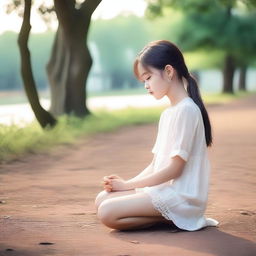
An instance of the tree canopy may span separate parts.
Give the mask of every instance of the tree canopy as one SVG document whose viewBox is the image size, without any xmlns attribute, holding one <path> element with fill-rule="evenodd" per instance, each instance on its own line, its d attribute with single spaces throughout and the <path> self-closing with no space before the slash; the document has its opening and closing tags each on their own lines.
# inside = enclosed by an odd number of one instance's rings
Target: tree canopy
<svg viewBox="0 0 256 256">
<path fill-rule="evenodd" d="M 254 50 L 256 43 L 256 22 L 255 7 L 256 5 L 254 0 L 243 1 L 241 0 L 183 0 L 160 0 L 158 1 L 148 0 L 149 4 L 148 14 L 154 16 L 163 15 L 164 8 L 173 8 L 182 13 L 182 18 L 177 26 L 174 37 L 177 43 L 184 51 L 205 50 L 209 52 L 212 50 L 218 50 L 225 53 L 225 60 L 223 63 L 223 70 L 224 80 L 223 91 L 228 92 L 233 92 L 233 78 L 235 67 L 243 65 L 250 65 L 255 58 Z"/>
</svg>

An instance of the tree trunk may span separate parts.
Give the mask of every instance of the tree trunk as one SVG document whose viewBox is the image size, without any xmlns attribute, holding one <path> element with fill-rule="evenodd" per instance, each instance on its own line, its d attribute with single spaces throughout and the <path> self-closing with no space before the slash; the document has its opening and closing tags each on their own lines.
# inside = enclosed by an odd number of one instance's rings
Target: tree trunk
<svg viewBox="0 0 256 256">
<path fill-rule="evenodd" d="M 246 75 L 247 69 L 246 65 L 244 65 L 240 67 L 239 82 L 239 90 L 247 91 L 246 90 Z"/>
<path fill-rule="evenodd" d="M 18 42 L 21 58 L 21 73 L 25 91 L 32 109 L 38 121 L 43 128 L 49 126 L 53 127 L 56 123 L 56 119 L 47 111 L 43 109 L 40 103 L 33 75 L 31 61 L 30 52 L 28 48 L 28 40 L 31 27 L 30 22 L 31 0 L 25 0 L 25 5 L 23 21 L 20 32 L 18 38 Z"/>
<path fill-rule="evenodd" d="M 229 55 L 227 55 L 225 59 L 224 69 L 223 72 L 223 92 L 226 93 L 234 93 L 233 84 L 234 75 L 235 67 L 235 63 L 233 57 Z"/>
<path fill-rule="evenodd" d="M 51 90 L 51 111 L 54 115 L 69 114 L 73 114 L 77 116 L 83 116 L 89 113 L 89 111 L 86 105 L 86 95 L 85 86 L 90 69 L 92 64 L 92 60 L 88 49 L 83 38 L 79 40 L 73 40 L 70 38 L 66 38 L 61 27 L 59 27 L 56 36 L 50 61 L 47 66 L 47 72 Z M 77 38 L 74 34 L 73 36 Z"/>
<path fill-rule="evenodd" d="M 62 1 L 55 0 L 54 2 L 57 16 L 59 21 L 59 26 L 56 34 L 51 56 L 50 60 L 47 66 L 47 73 L 51 90 L 51 111 L 54 115 L 69 114 L 73 114 L 80 117 L 87 115 L 89 111 L 86 105 L 86 83 L 90 69 L 92 65 L 92 59 L 87 44 L 87 36 L 91 19 L 91 15 L 97 6 L 102 1 L 98 0 L 86 0 L 78 10 L 75 6 L 74 2 L 66 0 Z"/>
</svg>

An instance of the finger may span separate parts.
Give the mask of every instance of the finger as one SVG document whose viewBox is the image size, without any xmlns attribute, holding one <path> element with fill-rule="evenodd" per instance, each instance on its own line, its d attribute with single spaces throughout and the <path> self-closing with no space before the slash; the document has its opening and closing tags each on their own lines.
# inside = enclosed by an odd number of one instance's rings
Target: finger
<svg viewBox="0 0 256 256">
<path fill-rule="evenodd" d="M 109 182 L 110 178 L 109 180 L 108 176 L 106 176 L 102 179 L 104 180 L 102 181 Z"/>
<path fill-rule="evenodd" d="M 103 189 L 107 192 L 112 192 L 112 189 Z"/>
<path fill-rule="evenodd" d="M 110 175 L 107 177 L 110 179 L 119 178 L 119 176 L 114 174 Z"/>
<path fill-rule="evenodd" d="M 109 181 L 101 181 L 101 184 L 109 184 Z"/>
<path fill-rule="evenodd" d="M 112 190 L 112 186 L 108 185 L 104 186 L 104 188 L 108 190 Z"/>
</svg>

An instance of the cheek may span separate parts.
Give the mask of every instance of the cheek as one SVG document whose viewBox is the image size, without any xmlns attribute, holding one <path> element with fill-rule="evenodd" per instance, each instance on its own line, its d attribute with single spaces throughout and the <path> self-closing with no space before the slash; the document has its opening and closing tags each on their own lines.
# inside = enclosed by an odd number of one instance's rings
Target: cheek
<svg viewBox="0 0 256 256">
<path fill-rule="evenodd" d="M 169 85 L 160 77 L 155 77 L 150 80 L 150 85 L 151 89 L 155 91 L 157 93 L 161 94 L 165 94 L 167 91 L 169 87 Z"/>
<path fill-rule="evenodd" d="M 158 84 L 158 87 L 159 91 L 164 92 L 166 92 L 168 89 L 169 87 L 170 86 L 163 81 L 161 79 Z"/>
</svg>

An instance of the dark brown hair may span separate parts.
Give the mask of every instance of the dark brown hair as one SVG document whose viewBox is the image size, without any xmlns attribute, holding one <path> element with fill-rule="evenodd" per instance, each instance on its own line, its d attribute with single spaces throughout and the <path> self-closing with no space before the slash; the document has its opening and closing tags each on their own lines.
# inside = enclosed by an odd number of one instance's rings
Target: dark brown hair
<svg viewBox="0 0 256 256">
<path fill-rule="evenodd" d="M 164 70 L 166 65 L 171 65 L 176 71 L 179 79 L 185 78 L 187 81 L 187 90 L 188 94 L 198 106 L 200 108 L 203 120 L 205 131 L 206 146 L 211 146 L 212 142 L 212 137 L 211 126 L 208 114 L 201 97 L 199 89 L 196 81 L 194 77 L 190 74 L 186 65 L 184 59 L 183 55 L 177 46 L 169 41 L 165 40 L 157 40 L 159 41 L 154 41 L 145 46 L 142 50 L 138 55 L 134 63 L 134 73 L 136 77 L 140 80 L 138 72 L 138 63 L 140 63 L 146 70 L 149 66 L 159 70 Z"/>
</svg>

